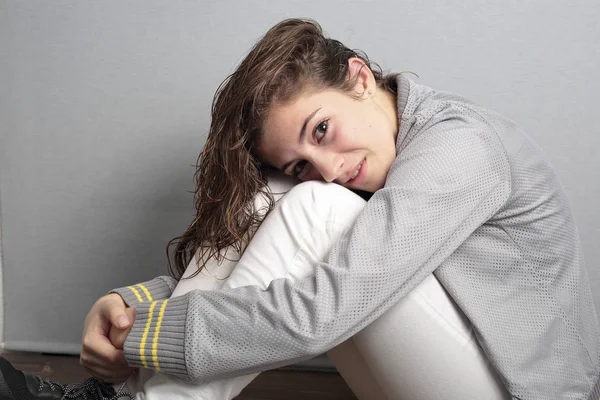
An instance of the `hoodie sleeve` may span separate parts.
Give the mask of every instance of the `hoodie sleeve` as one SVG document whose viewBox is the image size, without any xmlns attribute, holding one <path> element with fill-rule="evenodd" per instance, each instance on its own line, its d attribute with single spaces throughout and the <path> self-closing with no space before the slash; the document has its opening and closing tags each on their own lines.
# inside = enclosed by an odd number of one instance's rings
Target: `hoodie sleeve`
<svg viewBox="0 0 600 400">
<path fill-rule="evenodd" d="M 165 299 L 170 297 L 177 283 L 175 279 L 169 276 L 160 276 L 149 281 L 111 290 L 109 293 L 116 293 L 120 295 L 128 306 L 131 307 L 137 306 L 139 303 Z"/>
<path fill-rule="evenodd" d="M 141 366 L 174 374 L 186 380 L 201 383 L 262 371 L 308 359 L 324 352 L 356 334 L 388 310 L 439 266 L 480 226 L 486 222 L 506 204 L 511 192 L 509 161 L 490 126 L 472 117 L 468 120 L 450 108 L 431 119 L 419 132 L 413 132 L 389 172 L 385 187 L 373 195 L 348 233 L 333 246 L 327 258 L 317 266 L 315 275 L 300 281 L 276 278 L 265 291 L 252 285 L 212 292 L 196 290 L 177 298 L 138 303 L 135 324 L 125 344 L 125 355 L 131 366 Z"/>
</svg>

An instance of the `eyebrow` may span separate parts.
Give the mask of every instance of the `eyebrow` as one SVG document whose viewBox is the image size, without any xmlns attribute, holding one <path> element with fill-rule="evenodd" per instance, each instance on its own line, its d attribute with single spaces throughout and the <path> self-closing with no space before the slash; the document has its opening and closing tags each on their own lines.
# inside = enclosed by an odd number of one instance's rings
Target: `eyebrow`
<svg viewBox="0 0 600 400">
<path fill-rule="evenodd" d="M 306 136 L 306 130 L 307 126 L 310 121 L 316 114 L 321 108 L 322 107 L 319 107 L 309 115 L 308 115 L 306 119 L 305 119 L 299 134 L 299 139 L 298 143 L 301 145 L 304 141 Z M 286 171 L 289 166 L 290 165 L 295 161 L 293 160 L 281 166 L 281 171 Z"/>
</svg>

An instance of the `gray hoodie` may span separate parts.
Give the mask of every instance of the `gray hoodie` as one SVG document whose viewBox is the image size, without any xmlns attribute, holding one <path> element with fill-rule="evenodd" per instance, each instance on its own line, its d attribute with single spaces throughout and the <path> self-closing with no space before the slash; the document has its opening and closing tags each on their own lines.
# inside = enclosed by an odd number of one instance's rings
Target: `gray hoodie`
<svg viewBox="0 0 600 400">
<path fill-rule="evenodd" d="M 129 365 L 156 369 L 199 383 L 276 368 L 321 354 L 351 337 L 380 316 L 433 272 L 473 325 L 477 339 L 514 399 L 597 399 L 600 395 L 600 332 L 574 220 L 567 197 L 554 171 L 534 143 L 511 121 L 455 95 L 433 90 L 400 76 L 397 81 L 400 130 L 397 139 L 397 157 L 387 177 L 385 187 L 374 194 L 347 235 L 335 245 L 314 276 L 296 283 L 286 279 L 275 279 L 265 292 L 252 285 L 215 292 L 195 291 L 166 301 L 176 282 L 167 276 L 116 291 L 131 305 L 136 306 L 136 321 L 124 348 Z"/>
</svg>

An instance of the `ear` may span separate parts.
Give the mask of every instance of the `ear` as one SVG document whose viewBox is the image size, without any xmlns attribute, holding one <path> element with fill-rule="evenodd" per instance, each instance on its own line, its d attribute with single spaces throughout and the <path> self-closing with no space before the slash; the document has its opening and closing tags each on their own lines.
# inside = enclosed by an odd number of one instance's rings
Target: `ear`
<svg viewBox="0 0 600 400">
<path fill-rule="evenodd" d="M 376 84 L 375 78 L 372 72 L 361 58 L 353 57 L 348 60 L 348 79 L 357 81 L 354 87 L 354 91 L 364 99 L 368 98 L 374 91 Z"/>
</svg>

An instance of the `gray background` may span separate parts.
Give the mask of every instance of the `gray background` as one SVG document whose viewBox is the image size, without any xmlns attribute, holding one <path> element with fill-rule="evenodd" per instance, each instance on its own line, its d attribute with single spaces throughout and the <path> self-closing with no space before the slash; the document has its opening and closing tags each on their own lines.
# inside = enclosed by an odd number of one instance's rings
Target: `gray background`
<svg viewBox="0 0 600 400">
<path fill-rule="evenodd" d="M 5 348 L 74 353 L 79 351 L 82 322 L 93 302 L 111 288 L 151 278 L 166 271 L 165 243 L 183 231 L 192 218 L 193 167 L 208 128 L 212 95 L 223 78 L 230 73 L 259 36 L 283 17 L 306 16 L 318 19 L 328 33 L 350 46 L 364 50 L 387 70 L 418 72 L 421 83 L 464 95 L 517 121 L 546 151 L 568 191 L 579 227 L 596 302 L 600 308 L 599 234 L 600 222 L 596 201 L 600 195 L 600 163 L 594 155 L 600 144 L 598 109 L 600 50 L 600 4 L 595 0 L 570 1 L 383 1 L 298 1 L 249 3 L 228 1 L 71 1 L 0 1 L 0 185 L 3 319 L 1 340 Z"/>
</svg>

